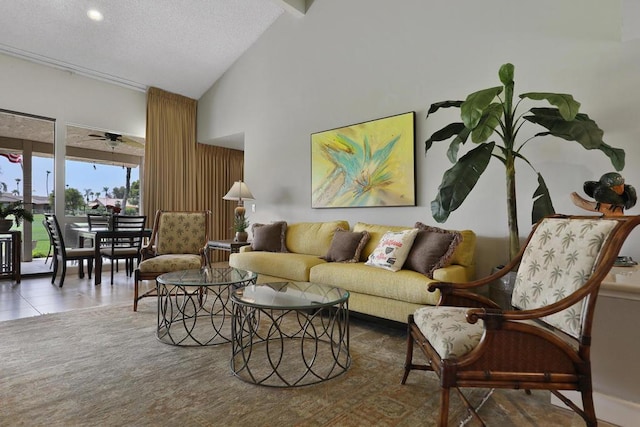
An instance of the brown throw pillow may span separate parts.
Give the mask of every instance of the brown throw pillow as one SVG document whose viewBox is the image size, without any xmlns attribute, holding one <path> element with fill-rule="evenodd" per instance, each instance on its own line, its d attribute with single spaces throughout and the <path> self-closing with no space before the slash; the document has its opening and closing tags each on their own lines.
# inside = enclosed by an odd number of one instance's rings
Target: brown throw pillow
<svg viewBox="0 0 640 427">
<path fill-rule="evenodd" d="M 433 278 L 433 270 L 447 266 L 456 248 L 462 239 L 460 233 L 429 226 L 417 221 L 415 225 L 419 230 L 404 266 L 404 268 L 416 271 L 426 275 L 430 278 Z"/>
<path fill-rule="evenodd" d="M 328 253 L 321 258 L 329 262 L 348 262 L 352 263 L 359 262 L 362 250 L 370 238 L 368 231 L 356 232 L 348 231 L 338 228 L 335 232 Z"/>
<path fill-rule="evenodd" d="M 256 223 L 252 224 L 252 231 L 253 239 L 251 244 L 252 250 L 274 252 L 287 252 L 285 240 L 287 223 L 283 221 L 267 224 L 262 224 Z"/>
</svg>

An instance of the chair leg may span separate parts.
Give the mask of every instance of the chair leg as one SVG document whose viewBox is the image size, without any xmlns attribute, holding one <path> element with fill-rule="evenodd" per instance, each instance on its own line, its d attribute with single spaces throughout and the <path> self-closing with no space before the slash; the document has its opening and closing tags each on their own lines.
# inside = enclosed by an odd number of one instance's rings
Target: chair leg
<svg viewBox="0 0 640 427">
<path fill-rule="evenodd" d="M 138 271 L 136 271 L 134 283 L 134 300 L 133 311 L 136 312 L 137 310 L 138 301 L 139 283 L 139 278 L 137 272 Z"/>
<path fill-rule="evenodd" d="M 584 413 L 583 417 L 585 420 L 587 427 L 596 427 L 597 423 L 591 387 L 590 385 L 587 390 L 582 390 L 582 400 Z"/>
<path fill-rule="evenodd" d="M 113 285 L 114 275 L 114 260 L 115 259 L 111 258 L 111 270 L 110 274 L 111 280 L 111 285 Z M 117 265 L 117 260 L 116 263 Z"/>
<path fill-rule="evenodd" d="M 94 258 L 88 258 L 87 260 L 87 264 L 88 278 L 91 279 L 92 277 L 93 268 Z"/>
<path fill-rule="evenodd" d="M 449 406 L 450 390 L 449 388 L 441 387 L 440 400 L 440 409 L 438 427 L 447 427 L 448 423 L 448 412 Z"/>
<path fill-rule="evenodd" d="M 401 384 L 405 384 L 412 367 L 413 347 L 414 341 L 413 337 L 411 333 L 411 324 L 412 319 L 409 319 L 408 325 L 407 336 L 407 349 L 404 367 L 404 374 L 402 379 Z"/>
<path fill-rule="evenodd" d="M 52 258 L 53 273 L 52 276 L 51 283 L 53 284 L 55 283 L 55 279 L 57 275 L 58 269 L 58 263 L 57 258 Z"/>
<path fill-rule="evenodd" d="M 84 261 L 83 259 L 79 259 L 77 260 L 78 264 L 78 268 L 79 278 L 84 278 Z"/>
<path fill-rule="evenodd" d="M 65 261 L 62 266 L 62 270 L 61 275 L 59 286 L 60 288 L 64 286 L 63 285 L 66 273 L 66 261 Z"/>
</svg>

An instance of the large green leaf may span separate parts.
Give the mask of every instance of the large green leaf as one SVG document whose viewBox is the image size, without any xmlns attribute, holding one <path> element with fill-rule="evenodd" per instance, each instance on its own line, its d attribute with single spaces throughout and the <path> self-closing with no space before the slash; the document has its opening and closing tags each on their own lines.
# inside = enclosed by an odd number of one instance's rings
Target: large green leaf
<svg viewBox="0 0 640 427">
<path fill-rule="evenodd" d="M 436 199 L 431 202 L 431 208 L 433 217 L 437 222 L 441 223 L 445 222 L 451 212 L 457 209 L 463 202 L 474 187 L 482 173 L 484 172 L 491 158 L 491 154 L 495 145 L 493 142 L 482 144 L 467 153 L 451 168 L 445 172 L 442 182 L 439 187 Z"/>
<path fill-rule="evenodd" d="M 617 171 L 621 171 L 625 165 L 625 151 L 622 149 L 614 148 L 603 142 L 599 148 L 603 153 L 609 157 L 614 167 Z"/>
<path fill-rule="evenodd" d="M 469 136 L 471 131 L 464 126 L 464 129 L 454 138 L 449 147 L 447 151 L 447 156 L 451 163 L 455 163 L 457 161 L 457 157 L 460 145 L 465 143 Z"/>
<path fill-rule="evenodd" d="M 434 142 L 446 140 L 452 137 L 452 136 L 460 134 L 460 132 L 465 130 L 464 124 L 460 122 L 455 122 L 457 123 L 452 123 L 437 131 L 432 134 L 430 138 L 425 141 L 425 152 L 429 150 Z"/>
<path fill-rule="evenodd" d="M 500 86 L 478 91 L 468 95 L 466 99 L 460 107 L 461 109 L 461 117 L 466 127 L 473 130 L 475 128 L 482 117 L 486 108 L 492 103 L 496 96 L 503 91 L 503 87 Z"/>
<path fill-rule="evenodd" d="M 444 101 L 431 104 L 431 105 L 427 113 L 427 119 L 430 114 L 436 113 L 434 112 L 438 111 L 441 108 L 460 107 L 460 105 L 464 102 L 462 101 L 454 101 L 448 100 L 450 101 Z"/>
<path fill-rule="evenodd" d="M 501 66 L 499 70 L 499 78 L 501 82 L 504 86 L 514 86 L 514 65 L 510 63 L 506 63 Z"/>
<path fill-rule="evenodd" d="M 491 103 L 485 110 L 483 115 L 477 125 L 473 130 L 471 135 L 473 143 L 479 143 L 488 140 L 494 132 L 495 128 L 499 125 L 501 117 L 503 113 L 503 107 L 501 103 Z"/>
<path fill-rule="evenodd" d="M 538 172 L 538 186 L 533 195 L 532 220 L 532 224 L 536 223 L 545 216 L 555 213 L 550 194 L 542 175 Z"/>
<path fill-rule="evenodd" d="M 623 170 L 625 161 L 624 151 L 619 149 L 615 149 L 606 144 L 603 140 L 603 132 L 594 121 L 589 118 L 588 115 L 580 113 L 576 115 L 575 119 L 570 121 L 564 120 L 557 109 L 553 108 L 532 108 L 530 111 L 532 115 L 524 116 L 524 119 L 530 122 L 538 124 L 548 129 L 548 132 L 540 133 L 535 136 L 552 135 L 570 141 L 575 141 L 582 145 L 587 150 L 598 149 L 608 156 L 616 170 Z"/>
<path fill-rule="evenodd" d="M 553 108 L 533 108 L 529 111 L 533 114 L 522 117 L 526 120 L 540 125 L 547 129 L 549 134 L 566 140 L 579 142 L 584 148 L 591 149 L 597 148 L 604 143 L 602 139 L 603 132 L 594 121 L 590 120 L 586 114 L 578 114 L 574 120 L 568 121 L 564 120 L 557 109 Z"/>
<path fill-rule="evenodd" d="M 581 104 L 574 100 L 573 96 L 569 94 L 561 94 L 541 92 L 532 92 L 519 95 L 521 99 L 526 98 L 534 100 L 545 100 L 558 108 L 563 119 L 568 121 L 573 120 L 578 113 Z"/>
<path fill-rule="evenodd" d="M 503 84 L 505 89 L 504 102 L 504 109 L 507 115 L 511 115 L 512 111 L 513 96 L 514 86 L 514 68 L 513 64 L 507 63 L 501 66 L 499 70 L 499 79 Z"/>
</svg>

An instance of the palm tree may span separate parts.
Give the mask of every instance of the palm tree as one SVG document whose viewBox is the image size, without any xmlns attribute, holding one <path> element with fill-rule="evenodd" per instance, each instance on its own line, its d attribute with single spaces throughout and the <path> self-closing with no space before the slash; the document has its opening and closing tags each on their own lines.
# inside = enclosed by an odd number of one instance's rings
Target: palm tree
<svg viewBox="0 0 640 427">
<path fill-rule="evenodd" d="M 126 211 L 127 201 L 129 196 L 131 183 L 131 168 L 127 166 L 126 171 L 126 178 L 125 189 L 123 197 L 122 205 L 123 211 L 127 212 Z"/>
<path fill-rule="evenodd" d="M 109 192 L 108 194 L 109 188 L 110 187 L 103 187 L 105 198 L 106 198 L 110 197 Z"/>
<path fill-rule="evenodd" d="M 46 173 L 46 193 L 47 197 L 49 195 L 49 191 L 48 186 L 49 176 L 51 173 L 51 171 L 47 170 Z"/>
</svg>

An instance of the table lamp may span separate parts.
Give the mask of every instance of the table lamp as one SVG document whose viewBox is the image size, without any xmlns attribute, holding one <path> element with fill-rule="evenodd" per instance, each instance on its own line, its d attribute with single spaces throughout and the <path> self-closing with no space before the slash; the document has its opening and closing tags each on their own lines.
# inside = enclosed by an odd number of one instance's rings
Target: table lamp
<svg viewBox="0 0 640 427">
<path fill-rule="evenodd" d="M 235 209 L 235 216 L 240 216 L 244 217 L 246 211 L 243 205 L 245 200 L 254 200 L 254 196 L 253 196 L 245 183 L 241 181 L 235 181 L 231 188 L 223 198 L 224 200 L 228 200 L 237 201 L 238 205 Z"/>
</svg>

